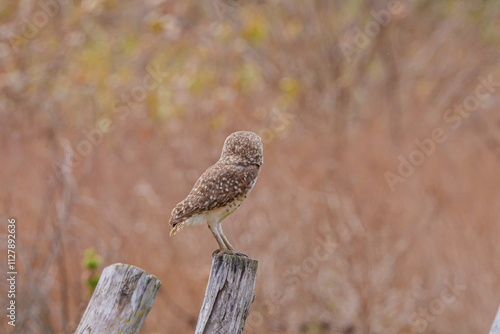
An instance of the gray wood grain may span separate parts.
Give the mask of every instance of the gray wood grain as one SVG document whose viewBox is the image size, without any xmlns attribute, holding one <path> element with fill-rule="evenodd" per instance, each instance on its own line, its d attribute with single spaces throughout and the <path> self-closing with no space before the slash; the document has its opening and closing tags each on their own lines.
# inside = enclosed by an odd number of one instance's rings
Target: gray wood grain
<svg viewBox="0 0 500 334">
<path fill-rule="evenodd" d="M 212 266 L 205 296 L 199 316 L 195 334 L 235 334 L 243 333 L 244 328 L 250 309 L 251 304 L 254 299 L 254 290 L 258 261 L 238 256 L 228 255 L 220 255 L 214 254 L 212 258 Z"/>
<path fill-rule="evenodd" d="M 82 334 L 101 333 L 138 333 L 138 332 L 151 308 L 161 283 L 156 277 L 149 275 L 141 269 L 130 265 L 117 263 L 107 267 L 103 271 L 96 288 L 78 327 L 75 333 Z"/>
<path fill-rule="evenodd" d="M 490 334 L 500 334 L 500 306 L 499 308 L 496 315 L 495 319 L 492 326 L 490 330 Z"/>
</svg>

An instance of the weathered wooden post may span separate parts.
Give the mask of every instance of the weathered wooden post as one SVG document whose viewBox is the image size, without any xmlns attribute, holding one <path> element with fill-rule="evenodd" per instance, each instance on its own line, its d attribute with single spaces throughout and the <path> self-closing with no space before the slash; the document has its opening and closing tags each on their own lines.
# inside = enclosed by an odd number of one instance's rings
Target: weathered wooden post
<svg viewBox="0 0 500 334">
<path fill-rule="evenodd" d="M 238 256 L 222 254 L 222 255 L 213 254 L 211 271 L 204 299 L 196 327 L 195 334 L 238 334 L 243 333 L 244 326 L 250 310 L 250 306 L 254 298 L 254 292 L 256 273 L 257 273 L 258 261 L 251 259 Z"/>
<path fill-rule="evenodd" d="M 161 283 L 157 278 L 134 266 L 119 263 L 108 266 L 104 269 L 96 288 L 78 327 L 75 333 L 79 334 L 122 333 L 138 333 L 138 332 L 151 308 Z"/>
<path fill-rule="evenodd" d="M 495 319 L 492 326 L 490 330 L 490 334 L 500 334 L 500 306 L 499 308 L 496 315 Z"/>
</svg>

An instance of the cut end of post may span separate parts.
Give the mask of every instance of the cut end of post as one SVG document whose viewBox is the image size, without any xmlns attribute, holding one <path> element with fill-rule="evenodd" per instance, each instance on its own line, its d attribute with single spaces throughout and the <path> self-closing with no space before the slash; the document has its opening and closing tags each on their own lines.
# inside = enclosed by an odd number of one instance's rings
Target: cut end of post
<svg viewBox="0 0 500 334">
<path fill-rule="evenodd" d="M 221 260 L 233 262 L 238 263 L 254 263 L 254 262 L 258 264 L 258 261 L 245 256 L 228 254 L 221 254 L 214 252 L 212 255 L 212 259 L 215 260 Z"/>
</svg>

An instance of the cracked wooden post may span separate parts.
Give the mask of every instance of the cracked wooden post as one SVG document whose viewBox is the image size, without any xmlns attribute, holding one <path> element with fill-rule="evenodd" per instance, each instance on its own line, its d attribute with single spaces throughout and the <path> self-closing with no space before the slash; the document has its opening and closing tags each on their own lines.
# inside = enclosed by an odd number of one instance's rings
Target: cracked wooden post
<svg viewBox="0 0 500 334">
<path fill-rule="evenodd" d="M 78 327 L 75 333 L 79 334 L 106 333 L 138 333 L 145 319 L 151 308 L 161 283 L 155 276 L 149 275 L 141 269 L 134 266 L 119 263 L 108 266 L 104 269 L 90 301 Z"/>
<path fill-rule="evenodd" d="M 499 308 L 496 315 L 495 319 L 490 330 L 490 334 L 500 334 L 500 306 Z"/>
<path fill-rule="evenodd" d="M 254 290 L 258 261 L 238 256 L 213 254 L 212 261 L 211 271 L 204 299 L 196 327 L 195 334 L 237 334 L 242 333 L 250 310 L 250 306 L 254 299 Z"/>
</svg>

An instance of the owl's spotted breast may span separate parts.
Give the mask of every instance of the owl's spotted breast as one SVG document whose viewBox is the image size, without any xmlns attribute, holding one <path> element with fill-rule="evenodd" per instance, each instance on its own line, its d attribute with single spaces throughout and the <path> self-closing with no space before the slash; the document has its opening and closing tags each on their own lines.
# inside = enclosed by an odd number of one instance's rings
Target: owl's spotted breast
<svg viewBox="0 0 500 334">
<path fill-rule="evenodd" d="M 253 187 L 260 171 L 260 166 L 254 165 L 247 166 L 222 164 L 218 162 L 203 173 L 196 183 L 188 196 L 174 208 L 170 222 L 173 226 L 190 218 L 209 211 L 216 211 L 209 217 L 205 217 L 214 219 L 220 215 L 223 219 L 236 210 L 246 198 Z M 227 211 L 227 215 L 222 214 Z"/>
</svg>

